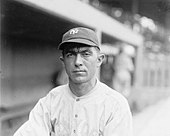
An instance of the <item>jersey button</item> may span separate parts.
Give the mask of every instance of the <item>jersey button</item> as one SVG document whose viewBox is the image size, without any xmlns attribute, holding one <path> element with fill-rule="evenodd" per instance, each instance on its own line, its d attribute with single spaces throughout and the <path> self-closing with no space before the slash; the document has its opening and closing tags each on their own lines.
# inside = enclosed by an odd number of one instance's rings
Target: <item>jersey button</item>
<svg viewBox="0 0 170 136">
<path fill-rule="evenodd" d="M 80 101 L 79 97 L 78 99 L 77 97 L 76 101 Z"/>
<path fill-rule="evenodd" d="M 79 117 L 77 116 L 79 115 L 75 114 L 75 118 Z"/>
</svg>

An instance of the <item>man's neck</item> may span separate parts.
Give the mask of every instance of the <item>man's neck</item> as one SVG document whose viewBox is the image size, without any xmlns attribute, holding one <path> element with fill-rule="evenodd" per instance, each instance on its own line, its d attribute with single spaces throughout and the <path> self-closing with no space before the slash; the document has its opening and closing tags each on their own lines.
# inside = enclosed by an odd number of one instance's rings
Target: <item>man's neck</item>
<svg viewBox="0 0 170 136">
<path fill-rule="evenodd" d="M 95 79 L 86 83 L 82 83 L 80 84 L 74 83 L 70 81 L 69 84 L 70 89 L 74 95 L 77 95 L 75 96 L 80 97 L 87 94 L 95 87 L 97 80 Z"/>
</svg>

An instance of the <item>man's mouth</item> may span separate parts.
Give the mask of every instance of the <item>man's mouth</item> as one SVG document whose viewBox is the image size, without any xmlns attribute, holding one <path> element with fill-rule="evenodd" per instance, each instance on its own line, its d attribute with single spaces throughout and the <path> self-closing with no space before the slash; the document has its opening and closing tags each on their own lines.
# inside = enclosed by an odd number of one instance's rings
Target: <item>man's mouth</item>
<svg viewBox="0 0 170 136">
<path fill-rule="evenodd" d="M 73 73 L 81 73 L 85 72 L 85 70 L 74 70 Z"/>
</svg>

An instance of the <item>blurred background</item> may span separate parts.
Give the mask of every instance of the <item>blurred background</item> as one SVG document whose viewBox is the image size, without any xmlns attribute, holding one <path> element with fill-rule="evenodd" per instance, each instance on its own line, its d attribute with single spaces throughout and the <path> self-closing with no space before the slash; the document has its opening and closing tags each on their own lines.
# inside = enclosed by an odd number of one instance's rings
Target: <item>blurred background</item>
<svg viewBox="0 0 170 136">
<path fill-rule="evenodd" d="M 71 28 L 79 26 L 84 26 L 95 30 L 100 41 L 101 45 L 101 50 L 106 56 L 106 57 L 98 73 L 98 77 L 100 80 L 121 93 L 127 98 L 133 115 L 134 125 L 134 136 L 170 136 L 170 43 L 170 0 L 55 0 L 51 1 L 47 0 L 1 0 L 1 36 L 0 43 L 1 47 L 0 54 L 0 89 L 0 136 L 12 136 L 18 127 L 28 119 L 28 115 L 30 111 L 34 106 L 38 99 L 44 96 L 54 87 L 67 83 L 67 78 L 62 64 L 59 59 L 61 53 L 57 48 L 62 38 L 62 34 Z"/>
</svg>

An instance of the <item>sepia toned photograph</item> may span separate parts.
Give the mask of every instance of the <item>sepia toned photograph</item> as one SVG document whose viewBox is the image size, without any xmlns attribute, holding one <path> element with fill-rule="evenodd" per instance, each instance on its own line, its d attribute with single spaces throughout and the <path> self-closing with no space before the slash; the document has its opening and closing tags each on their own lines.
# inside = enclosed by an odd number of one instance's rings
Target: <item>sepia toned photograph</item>
<svg viewBox="0 0 170 136">
<path fill-rule="evenodd" d="M 0 136 L 170 136 L 170 0 L 0 0 L 0 83 Z"/>
</svg>

